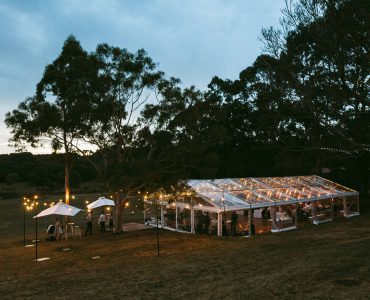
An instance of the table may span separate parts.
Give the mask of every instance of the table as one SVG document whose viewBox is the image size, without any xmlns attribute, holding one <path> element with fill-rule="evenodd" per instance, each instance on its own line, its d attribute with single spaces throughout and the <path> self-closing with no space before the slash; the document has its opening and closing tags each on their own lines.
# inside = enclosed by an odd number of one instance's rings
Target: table
<svg viewBox="0 0 370 300">
<path fill-rule="evenodd" d="M 285 224 L 288 224 L 292 222 L 292 218 L 288 217 L 284 217 L 279 220 L 280 221 Z"/>
</svg>

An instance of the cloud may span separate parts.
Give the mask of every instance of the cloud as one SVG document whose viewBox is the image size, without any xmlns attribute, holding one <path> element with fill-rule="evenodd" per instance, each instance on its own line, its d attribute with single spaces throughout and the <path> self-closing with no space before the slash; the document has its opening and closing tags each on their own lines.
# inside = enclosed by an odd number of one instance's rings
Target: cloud
<svg viewBox="0 0 370 300">
<path fill-rule="evenodd" d="M 216 75 L 222 78 L 236 79 L 243 69 L 252 63 L 260 52 L 261 45 L 257 39 L 263 26 L 277 25 L 281 9 L 284 5 L 284 0 L 183 0 L 179 1 L 169 0 L 150 0 L 146 1 L 134 0 L 36 0 L 28 1 L 14 0 L 0 2 L 0 33 L 2 38 L 0 46 L 0 122 L 2 122 L 5 112 L 16 107 L 19 102 L 32 95 L 46 65 L 52 62 L 59 54 L 64 41 L 69 34 L 74 34 L 86 50 L 93 51 L 98 43 L 106 43 L 133 51 L 144 48 L 155 62 L 159 63 L 159 68 L 171 76 L 180 78 L 185 86 L 194 85 L 202 89 L 206 88 L 212 77 Z M 0 126 L 0 138 L 9 134 L 4 126 Z M 0 153 L 5 150 L 0 139 Z"/>
<path fill-rule="evenodd" d="M 2 29 L 2 35 L 6 43 L 6 39 L 15 39 L 19 46 L 23 48 L 27 48 L 27 50 L 34 54 L 38 53 L 44 48 L 47 43 L 47 36 L 46 25 L 42 16 L 36 13 L 28 13 L 0 3 L 0 13 L 2 20 L 2 24 L 7 23 L 9 26 Z M 9 30 L 6 32 L 4 31 Z"/>
</svg>

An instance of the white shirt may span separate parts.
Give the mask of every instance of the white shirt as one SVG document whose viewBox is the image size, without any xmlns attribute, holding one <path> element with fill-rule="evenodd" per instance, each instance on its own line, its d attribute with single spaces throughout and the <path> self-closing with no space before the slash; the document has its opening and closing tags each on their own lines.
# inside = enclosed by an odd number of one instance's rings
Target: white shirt
<svg viewBox="0 0 370 300">
<path fill-rule="evenodd" d="M 105 215 L 103 214 L 102 213 L 99 217 L 98 224 L 102 223 L 100 222 L 105 222 Z"/>
</svg>

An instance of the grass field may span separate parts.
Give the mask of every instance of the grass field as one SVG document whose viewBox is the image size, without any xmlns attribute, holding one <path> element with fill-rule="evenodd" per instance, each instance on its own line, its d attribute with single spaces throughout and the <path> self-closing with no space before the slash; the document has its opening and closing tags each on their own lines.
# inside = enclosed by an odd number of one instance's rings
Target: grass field
<svg viewBox="0 0 370 300">
<path fill-rule="evenodd" d="M 42 241 L 39 245 L 39 256 L 52 258 L 43 262 L 34 262 L 35 248 L 23 248 L 23 216 L 20 203 L 13 200 L 0 201 L 1 236 L 0 259 L 0 299 L 73 299 L 98 298 L 133 299 L 261 299 L 265 298 L 292 299 L 370 299 L 370 213 L 349 219 L 342 219 L 316 226 L 306 226 L 299 230 L 276 234 L 269 233 L 248 239 L 237 237 L 220 238 L 212 236 L 184 234 L 165 231 L 160 231 L 160 258 L 156 252 L 156 230 L 151 229 L 114 235 L 110 234 L 100 235 L 96 230 L 94 235 L 75 240 L 48 242 Z M 33 226 L 31 215 L 27 215 L 27 239 L 33 238 Z M 55 219 L 51 218 L 42 221 L 40 225 L 40 234 L 44 238 L 46 225 Z M 63 252 L 62 248 L 72 248 L 71 252 Z M 92 260 L 91 256 L 102 256 L 97 260 Z M 82 215 L 75 222 L 83 222 Z"/>
</svg>

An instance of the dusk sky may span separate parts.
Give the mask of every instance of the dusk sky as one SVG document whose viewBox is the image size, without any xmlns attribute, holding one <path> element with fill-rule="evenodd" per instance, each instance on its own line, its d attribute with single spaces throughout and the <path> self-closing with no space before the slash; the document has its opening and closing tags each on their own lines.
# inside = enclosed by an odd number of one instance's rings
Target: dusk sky
<svg viewBox="0 0 370 300">
<path fill-rule="evenodd" d="M 52 1 L 42 0 L 0 0 L 0 153 L 9 153 L 15 151 L 7 146 L 10 135 L 3 121 L 6 112 L 16 108 L 19 102 L 34 94 L 36 85 L 41 78 L 45 66 L 53 61 L 59 54 L 64 41 L 69 34 L 74 34 L 86 51 L 93 51 L 98 44 L 103 42 L 135 52 L 138 48 L 144 48 L 161 69 L 169 76 L 180 78 L 184 86 L 194 85 L 203 90 L 215 74 L 221 78 L 236 79 L 241 71 L 252 63 L 261 52 L 262 43 L 257 41 L 262 27 L 277 26 L 281 14 L 280 10 L 284 7 L 284 0 L 180 0 L 176 1 L 172 0 L 64 0 Z M 36 149 L 33 153 L 49 153 L 50 149 Z"/>
</svg>

